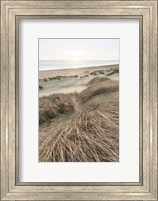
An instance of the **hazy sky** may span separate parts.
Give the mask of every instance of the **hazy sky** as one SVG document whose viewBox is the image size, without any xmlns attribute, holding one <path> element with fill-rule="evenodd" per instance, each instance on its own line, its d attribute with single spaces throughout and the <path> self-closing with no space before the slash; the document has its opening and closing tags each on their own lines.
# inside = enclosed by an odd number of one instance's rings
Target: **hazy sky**
<svg viewBox="0 0 158 201">
<path fill-rule="evenodd" d="M 39 39 L 39 60 L 62 60 L 60 61 L 71 60 L 75 61 L 78 60 L 96 60 L 119 60 L 119 39 Z"/>
</svg>

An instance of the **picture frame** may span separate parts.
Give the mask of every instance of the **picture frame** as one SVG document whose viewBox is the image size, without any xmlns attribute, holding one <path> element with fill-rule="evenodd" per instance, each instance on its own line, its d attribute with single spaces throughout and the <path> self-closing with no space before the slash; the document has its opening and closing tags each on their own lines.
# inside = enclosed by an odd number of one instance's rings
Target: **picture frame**
<svg viewBox="0 0 158 201">
<path fill-rule="evenodd" d="M 36 0 L 32 1 L 17 1 L 13 0 L 9 1 L 1 0 L 1 83 L 1 108 L 1 170 L 1 200 L 157 200 L 157 0 L 149 1 L 142 0 L 130 1 L 125 1 L 121 0 L 115 1 L 100 0 L 90 1 L 64 1 L 60 0 L 56 1 L 40 1 Z M 77 183 L 61 182 L 19 182 L 19 104 L 19 40 L 18 23 L 20 19 L 44 19 L 52 18 L 65 19 L 100 19 L 104 18 L 115 19 L 139 19 L 139 26 L 140 32 L 139 39 L 140 43 L 139 47 L 140 83 L 140 101 L 139 105 L 140 109 L 140 142 L 139 147 L 140 153 L 139 157 L 140 173 L 139 182 L 111 182 L 107 183 L 99 182 L 81 182 Z"/>
</svg>

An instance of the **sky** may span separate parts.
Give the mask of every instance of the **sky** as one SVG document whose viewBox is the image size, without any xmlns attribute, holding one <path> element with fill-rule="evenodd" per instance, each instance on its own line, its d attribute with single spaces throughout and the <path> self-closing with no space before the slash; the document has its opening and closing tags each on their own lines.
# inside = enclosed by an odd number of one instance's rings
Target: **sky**
<svg viewBox="0 0 158 201">
<path fill-rule="evenodd" d="M 39 39 L 39 60 L 41 61 L 45 60 L 60 61 L 87 61 L 92 60 L 90 61 L 108 60 L 106 61 L 112 60 L 114 61 L 119 60 L 119 39 Z"/>
</svg>

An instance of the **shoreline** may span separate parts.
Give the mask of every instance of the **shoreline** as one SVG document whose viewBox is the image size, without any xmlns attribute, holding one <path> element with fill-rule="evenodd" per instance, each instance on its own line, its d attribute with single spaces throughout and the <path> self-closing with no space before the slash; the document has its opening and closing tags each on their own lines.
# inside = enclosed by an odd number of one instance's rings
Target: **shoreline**
<svg viewBox="0 0 158 201">
<path fill-rule="evenodd" d="M 64 75 L 65 76 L 78 75 L 85 73 L 87 71 L 101 70 L 105 69 L 105 70 L 109 68 L 119 68 L 119 64 L 113 64 L 111 65 L 107 65 L 97 66 L 83 67 L 73 68 L 61 69 L 45 70 L 40 70 L 39 73 L 39 79 L 42 79 L 47 78 L 52 76 L 52 77 Z"/>
<path fill-rule="evenodd" d="M 108 67 L 112 67 L 116 65 L 116 66 L 120 64 L 119 63 L 117 64 L 112 64 L 97 66 L 87 66 L 81 67 L 77 66 L 79 67 L 68 68 L 64 68 L 52 69 L 47 69 L 43 70 L 45 69 L 39 70 L 39 72 L 46 71 L 51 71 L 54 70 L 52 71 L 61 70 L 70 70 L 75 69 L 88 68 L 99 68 L 104 67 L 102 68 L 106 67 L 104 68 Z"/>
</svg>

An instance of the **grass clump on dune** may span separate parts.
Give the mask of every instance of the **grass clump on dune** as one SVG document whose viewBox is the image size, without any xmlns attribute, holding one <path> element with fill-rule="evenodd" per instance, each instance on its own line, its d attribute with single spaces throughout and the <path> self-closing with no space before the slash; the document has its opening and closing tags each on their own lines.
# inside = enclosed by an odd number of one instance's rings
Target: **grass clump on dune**
<svg viewBox="0 0 158 201">
<path fill-rule="evenodd" d="M 88 86 L 94 84 L 95 84 L 109 80 L 110 80 L 110 78 L 104 77 L 95 77 L 91 79 L 87 84 Z"/>
<path fill-rule="evenodd" d="M 56 94 L 45 97 L 40 98 L 39 105 L 39 123 L 47 123 L 51 121 L 51 119 L 52 119 L 60 115 L 61 114 L 66 114 L 74 111 L 74 104 L 72 98 L 76 94 L 69 94 L 69 96 L 66 95 L 68 94 Z"/>
<path fill-rule="evenodd" d="M 40 85 L 39 86 L 39 90 L 42 90 L 44 87 Z"/>
<path fill-rule="evenodd" d="M 107 76 L 114 75 L 112 74 L 119 73 L 119 68 L 116 68 L 112 69 L 108 74 L 107 72 Z"/>
<path fill-rule="evenodd" d="M 40 117 L 41 121 L 40 130 L 40 137 L 39 158 L 41 162 L 114 162 L 119 161 L 119 102 L 118 93 L 119 89 L 118 82 L 100 78 L 89 80 L 87 89 L 78 94 L 73 93 L 69 94 L 56 94 L 46 97 L 40 99 L 40 106 L 41 110 Z M 54 122 L 47 121 L 53 118 Z"/>
<path fill-rule="evenodd" d="M 105 112 L 97 110 L 96 111 L 92 111 L 88 113 L 85 111 L 81 111 L 77 113 L 69 120 L 55 127 L 53 126 L 48 128 L 48 133 L 49 131 L 48 137 L 41 141 L 40 152 L 40 161 L 59 162 L 109 162 L 114 161 L 112 162 L 118 161 L 119 150 L 118 147 L 118 113 L 116 105 L 111 106 L 113 110 L 112 113 L 109 111 Z"/>
<path fill-rule="evenodd" d="M 102 94 L 106 94 L 118 91 L 119 89 L 118 81 L 115 81 L 107 80 L 103 82 L 99 82 L 96 84 L 91 84 L 88 88 L 84 90 L 79 94 L 80 100 L 83 103 L 91 99 L 95 96 Z"/>
</svg>

